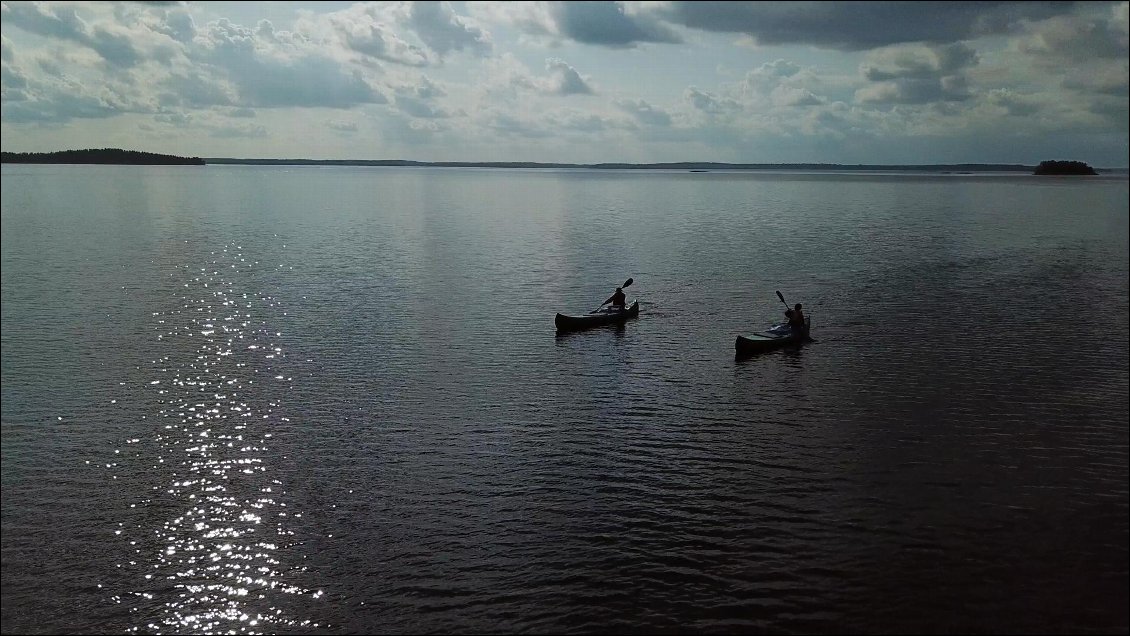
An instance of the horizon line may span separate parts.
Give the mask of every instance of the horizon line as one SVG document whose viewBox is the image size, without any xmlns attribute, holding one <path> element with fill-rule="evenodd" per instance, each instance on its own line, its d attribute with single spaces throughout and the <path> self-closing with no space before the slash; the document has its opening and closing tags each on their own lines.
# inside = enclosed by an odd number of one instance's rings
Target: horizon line
<svg viewBox="0 0 1130 636">
<path fill-rule="evenodd" d="M 115 148 L 84 148 L 86 149 L 39 152 L 0 151 L 6 155 L 62 155 L 74 153 L 119 152 L 199 161 L 216 164 L 275 165 L 281 164 L 300 165 L 336 165 L 410 167 L 471 167 L 637 169 L 684 169 L 703 168 L 726 169 L 786 169 L 790 168 L 875 170 L 890 169 L 928 169 L 943 170 L 978 169 L 982 170 L 995 168 L 1002 171 L 1034 170 L 1039 164 L 995 162 L 919 163 L 766 162 L 678 161 L 636 163 L 632 162 L 612 161 L 588 163 L 533 161 L 424 161 L 405 159 L 332 159 L 240 157 L 212 157 L 173 155 Z M 1090 164 L 1073 160 L 1044 160 L 1045 162 Z M 1096 169 L 1121 171 L 1128 167 L 1100 167 Z"/>
<path fill-rule="evenodd" d="M 528 161 L 425 161 L 402 159 L 325 159 L 279 158 L 198 157 L 207 164 L 234 164 L 257 165 L 283 164 L 298 165 L 308 164 L 403 167 L 489 167 L 645 169 L 679 168 L 758 169 L 818 168 L 866 170 L 867 169 L 941 169 L 996 168 L 1002 171 L 1034 170 L 1039 164 L 989 162 L 933 163 L 912 164 L 904 163 L 875 164 L 822 162 L 765 162 L 757 163 L 706 161 L 682 161 L 635 163 L 629 162 L 607 162 L 585 163 Z M 1128 167 L 1099 167 L 1095 170 L 1128 170 Z M 1063 162 L 1072 160 L 1045 160 Z"/>
</svg>

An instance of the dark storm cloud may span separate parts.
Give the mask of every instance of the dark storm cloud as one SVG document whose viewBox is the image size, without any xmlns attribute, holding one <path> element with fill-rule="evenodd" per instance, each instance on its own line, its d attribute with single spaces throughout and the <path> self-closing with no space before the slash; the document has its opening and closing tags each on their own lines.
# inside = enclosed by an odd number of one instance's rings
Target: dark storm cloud
<svg viewBox="0 0 1130 636">
<path fill-rule="evenodd" d="M 1037 56 L 1051 66 L 1061 65 L 1065 61 L 1076 63 L 1086 63 L 1097 58 L 1103 59 L 1126 60 L 1129 53 L 1125 17 L 1120 22 L 1116 19 L 1104 20 L 1072 16 L 1053 19 L 1032 30 L 1030 36 L 1020 42 L 1020 49 L 1026 53 Z"/>
<path fill-rule="evenodd" d="M 907 42 L 948 43 L 986 35 L 1008 33 L 1016 29 L 1023 20 L 1037 20 L 1072 12 L 1074 3 L 1064 2 L 732 2 L 699 1 L 695 2 L 675 2 L 656 10 L 665 20 L 706 31 L 746 33 L 765 45 L 807 45 L 849 51 L 863 50 Z"/>
<path fill-rule="evenodd" d="M 975 50 L 963 44 L 928 48 L 929 55 L 916 54 L 921 50 L 908 48 L 901 56 L 898 50 L 889 55 L 885 65 L 868 64 L 863 67 L 864 77 L 871 81 L 882 81 L 902 78 L 913 79 L 932 79 L 955 74 L 976 65 L 979 61 Z"/>
<path fill-rule="evenodd" d="M 938 46 L 909 45 L 877 50 L 871 54 L 869 61 L 861 66 L 861 75 L 872 84 L 859 90 L 856 95 L 861 103 L 890 104 L 921 104 L 959 102 L 966 101 L 972 97 L 965 72 L 978 64 L 979 59 L 975 51 L 963 43 Z"/>
<path fill-rule="evenodd" d="M 860 103 L 879 104 L 898 104 L 921 105 L 937 103 L 958 102 L 969 101 L 972 97 L 965 79 L 961 76 L 951 76 L 938 79 L 925 79 L 903 78 L 881 83 L 857 91 L 857 98 Z"/>
<path fill-rule="evenodd" d="M 1024 117 L 1036 114 L 1040 111 L 1040 105 L 1030 100 L 1024 98 L 1006 90 L 997 90 L 990 93 L 987 97 L 987 102 L 995 106 L 1005 109 L 1010 116 L 1019 117 Z"/>
<path fill-rule="evenodd" d="M 682 40 L 674 31 L 647 16 L 626 15 L 618 2 L 559 2 L 553 4 L 550 13 L 561 35 L 579 42 L 615 48 L 627 48 L 642 42 L 677 43 Z"/>
</svg>

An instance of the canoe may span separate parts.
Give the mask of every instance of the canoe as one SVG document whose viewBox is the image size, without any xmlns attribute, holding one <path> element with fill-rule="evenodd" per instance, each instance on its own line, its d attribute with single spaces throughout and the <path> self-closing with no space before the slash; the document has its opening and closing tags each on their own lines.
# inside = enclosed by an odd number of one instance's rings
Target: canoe
<svg viewBox="0 0 1130 636">
<path fill-rule="evenodd" d="M 628 319 L 639 315 L 639 304 L 638 300 L 623 310 L 608 308 L 603 309 L 595 313 L 580 315 L 568 315 L 557 313 L 555 319 L 555 325 L 558 332 L 564 332 L 575 331 L 603 325 L 622 323 Z"/>
<path fill-rule="evenodd" d="M 778 325 L 764 332 L 748 336 L 736 336 L 735 349 L 738 355 L 750 355 L 774 350 L 789 345 L 800 344 L 807 341 L 811 327 L 811 316 L 806 316 L 806 327 L 803 333 L 796 333 L 788 329 L 787 325 Z"/>
</svg>

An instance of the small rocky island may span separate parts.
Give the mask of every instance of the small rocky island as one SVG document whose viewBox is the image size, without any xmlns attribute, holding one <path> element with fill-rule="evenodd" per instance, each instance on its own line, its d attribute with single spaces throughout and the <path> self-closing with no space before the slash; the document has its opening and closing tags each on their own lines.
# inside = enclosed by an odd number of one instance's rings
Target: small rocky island
<svg viewBox="0 0 1130 636">
<path fill-rule="evenodd" d="M 202 158 L 196 157 L 191 158 L 111 148 L 101 149 L 71 150 L 45 153 L 20 153 L 4 152 L 0 153 L 0 163 L 60 164 L 105 164 L 128 165 L 206 165 Z"/>
<path fill-rule="evenodd" d="M 1036 175 L 1097 175 L 1098 173 L 1086 163 L 1077 161 L 1042 161 L 1036 168 L 1033 174 Z"/>
</svg>

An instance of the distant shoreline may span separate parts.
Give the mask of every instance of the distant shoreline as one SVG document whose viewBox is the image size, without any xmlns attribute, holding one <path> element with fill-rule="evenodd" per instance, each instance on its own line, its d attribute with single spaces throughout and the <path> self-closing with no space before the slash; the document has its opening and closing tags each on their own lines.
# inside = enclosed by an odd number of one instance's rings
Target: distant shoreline
<svg viewBox="0 0 1130 636">
<path fill-rule="evenodd" d="M 897 171 L 1010 172 L 1020 172 L 1031 173 L 1037 166 L 1016 164 L 947 164 L 913 165 L 794 163 L 766 163 L 762 164 L 707 162 L 633 163 L 597 163 L 593 164 L 518 162 L 427 162 L 403 160 L 336 160 L 204 158 L 205 163 L 211 165 L 278 165 L 313 166 L 401 167 L 499 168 L 546 169 L 646 170 L 684 170 L 700 172 L 715 170 L 755 171 L 794 170 L 821 171 Z"/>
<path fill-rule="evenodd" d="M 404 167 L 534 169 L 648 170 L 678 170 L 702 173 L 713 171 L 814 171 L 837 172 L 939 172 L 961 174 L 992 172 L 1010 172 L 1032 174 L 1039 166 L 1019 164 L 846 164 L 824 163 L 732 163 L 718 162 L 608 163 L 581 164 L 576 163 L 510 162 L 432 162 L 405 160 L 355 160 L 277 159 L 213 157 L 209 158 L 185 157 L 116 149 L 77 150 L 43 153 L 23 153 L 1 152 L 2 163 L 25 164 L 173 165 L 226 165 Z M 1099 172 L 1112 173 L 1126 172 L 1126 168 L 1101 168 Z"/>
</svg>

